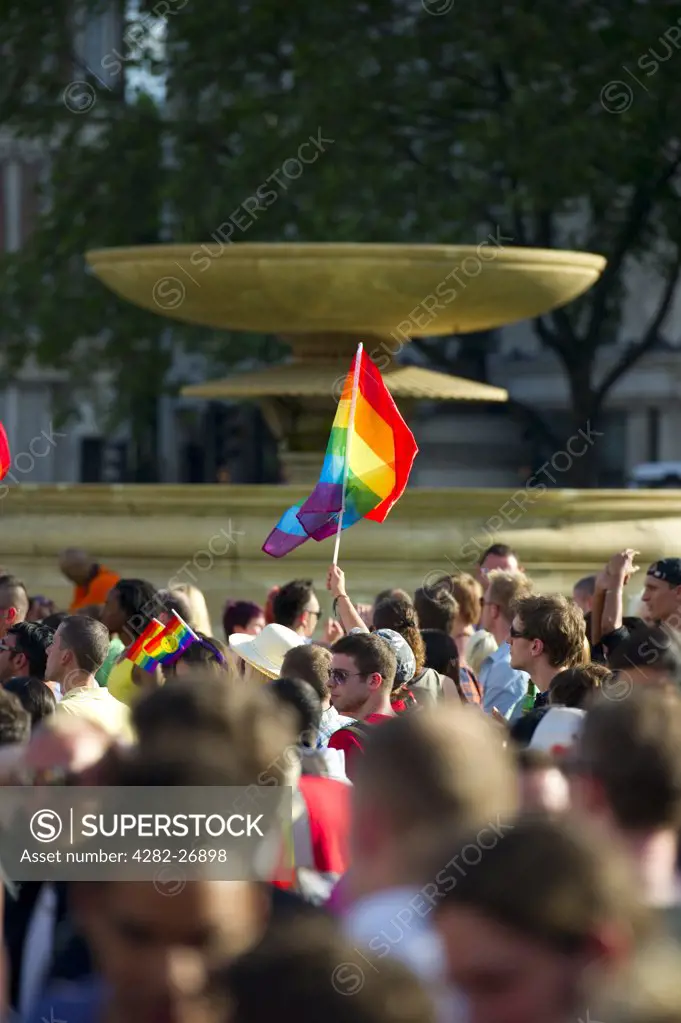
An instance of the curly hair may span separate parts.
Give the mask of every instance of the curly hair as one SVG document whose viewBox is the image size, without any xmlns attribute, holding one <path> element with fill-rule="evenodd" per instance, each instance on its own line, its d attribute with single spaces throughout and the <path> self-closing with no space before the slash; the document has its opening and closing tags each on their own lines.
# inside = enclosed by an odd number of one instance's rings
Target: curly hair
<svg viewBox="0 0 681 1023">
<path fill-rule="evenodd" d="M 424 643 L 420 631 L 418 615 L 410 599 L 392 596 L 382 601 L 376 606 L 373 617 L 373 626 L 375 630 L 382 629 L 390 629 L 401 634 L 412 650 L 416 663 L 415 675 L 419 675 L 423 670 L 426 659 Z"/>
</svg>

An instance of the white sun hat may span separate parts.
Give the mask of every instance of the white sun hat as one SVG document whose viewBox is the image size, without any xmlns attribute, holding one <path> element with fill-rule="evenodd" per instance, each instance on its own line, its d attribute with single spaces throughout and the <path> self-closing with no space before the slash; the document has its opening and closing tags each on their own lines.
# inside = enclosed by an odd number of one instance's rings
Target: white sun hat
<svg viewBox="0 0 681 1023">
<path fill-rule="evenodd" d="M 289 628 L 278 624 L 268 624 L 256 637 L 243 633 L 232 634 L 229 638 L 229 647 L 247 663 L 272 679 L 278 678 L 285 655 L 291 649 L 305 643 L 305 639 Z"/>
<path fill-rule="evenodd" d="M 553 755 L 558 755 L 570 752 L 577 742 L 580 736 L 586 714 L 582 709 L 555 706 L 550 708 L 540 721 L 535 730 L 529 745 L 530 749 L 537 749 Z"/>
</svg>

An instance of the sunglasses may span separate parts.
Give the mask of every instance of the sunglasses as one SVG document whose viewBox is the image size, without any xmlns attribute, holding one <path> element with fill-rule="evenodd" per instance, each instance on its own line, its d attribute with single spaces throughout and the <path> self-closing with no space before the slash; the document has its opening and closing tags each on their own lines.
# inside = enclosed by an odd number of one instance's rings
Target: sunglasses
<svg viewBox="0 0 681 1023">
<path fill-rule="evenodd" d="M 511 638 L 516 639 L 518 638 L 529 639 L 531 638 L 527 633 L 521 630 L 518 630 L 511 626 L 509 634 Z"/>
<path fill-rule="evenodd" d="M 364 673 L 354 672 L 348 672 L 342 669 L 331 669 L 328 680 L 336 684 L 342 685 L 346 683 L 350 677 L 364 677 Z"/>
</svg>

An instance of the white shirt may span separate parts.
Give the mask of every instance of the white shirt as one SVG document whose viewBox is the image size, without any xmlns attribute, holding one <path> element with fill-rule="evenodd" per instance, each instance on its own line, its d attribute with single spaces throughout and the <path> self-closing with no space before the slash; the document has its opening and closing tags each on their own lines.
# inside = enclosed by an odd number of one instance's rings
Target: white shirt
<svg viewBox="0 0 681 1023">
<path fill-rule="evenodd" d="M 391 954 L 411 969 L 433 995 L 438 1011 L 438 1018 L 444 1023 L 456 1023 L 465 1019 L 463 1000 L 448 985 L 446 978 L 446 957 L 443 945 L 432 923 L 433 905 L 418 888 L 398 887 L 374 893 L 359 900 L 349 908 L 343 920 L 343 926 L 349 940 L 372 951 L 379 959 Z"/>
</svg>

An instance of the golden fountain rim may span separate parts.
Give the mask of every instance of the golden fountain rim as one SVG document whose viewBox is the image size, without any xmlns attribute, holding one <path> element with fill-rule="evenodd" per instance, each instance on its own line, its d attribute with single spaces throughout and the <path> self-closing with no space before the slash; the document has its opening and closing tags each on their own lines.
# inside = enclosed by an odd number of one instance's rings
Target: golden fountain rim
<svg viewBox="0 0 681 1023">
<path fill-rule="evenodd" d="M 290 257 L 294 258 L 319 257 L 359 259 L 380 257 L 390 260 L 448 258 L 477 253 L 481 244 L 429 244 L 318 242 L 311 243 L 299 242 L 292 243 L 282 242 L 260 243 L 239 242 L 223 246 L 219 256 L 211 257 L 221 261 Z M 90 266 L 102 262 L 122 262 L 164 259 L 175 257 L 186 258 L 206 246 L 221 244 L 212 240 L 204 242 L 90 249 L 85 255 Z M 520 254 L 528 262 L 538 262 L 544 264 L 570 265 L 603 270 L 607 258 L 600 254 L 573 250 L 536 248 L 517 246 L 505 246 L 494 249 L 494 262 L 510 260 L 516 263 Z"/>
</svg>

